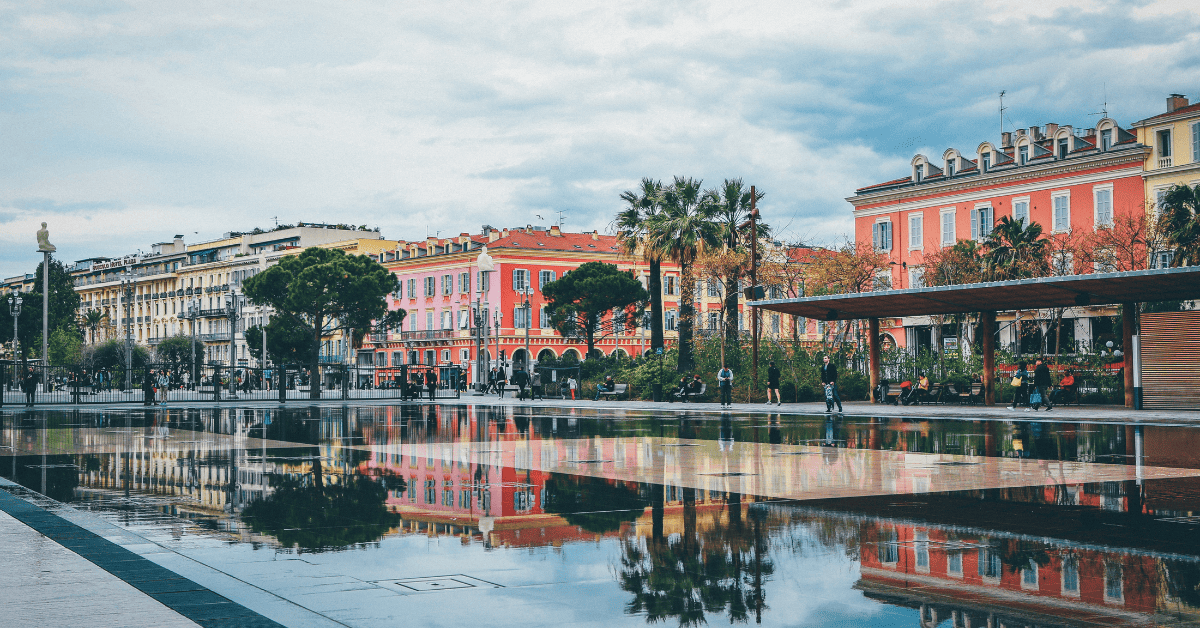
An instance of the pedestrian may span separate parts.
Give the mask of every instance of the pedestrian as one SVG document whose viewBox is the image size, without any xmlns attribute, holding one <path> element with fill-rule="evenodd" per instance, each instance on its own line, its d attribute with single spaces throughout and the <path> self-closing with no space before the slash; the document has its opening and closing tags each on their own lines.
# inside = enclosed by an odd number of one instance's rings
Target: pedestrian
<svg viewBox="0 0 1200 628">
<path fill-rule="evenodd" d="M 437 387 L 438 379 L 435 368 L 431 368 L 425 372 L 425 384 L 428 389 L 429 398 L 431 401 L 435 399 Z"/>
<path fill-rule="evenodd" d="M 523 401 L 525 399 L 526 389 L 529 383 L 529 376 L 522 366 L 517 368 L 512 377 L 513 384 L 518 387 L 518 399 Z"/>
<path fill-rule="evenodd" d="M 1033 383 L 1035 396 L 1030 405 L 1033 411 L 1037 411 L 1040 406 L 1044 405 L 1047 411 L 1052 410 L 1051 400 L 1049 394 L 1050 389 L 1052 385 L 1050 372 L 1048 367 L 1040 357 L 1035 362 L 1035 367 L 1033 375 Z"/>
<path fill-rule="evenodd" d="M 1025 411 L 1030 411 L 1028 401 L 1027 388 L 1029 385 L 1029 375 L 1026 362 L 1022 361 L 1018 363 L 1018 367 L 1010 383 L 1014 393 L 1012 405 L 1008 406 L 1008 410 L 1014 410 L 1023 403 L 1027 406 Z"/>
<path fill-rule="evenodd" d="M 152 406 L 155 402 L 154 376 L 152 371 L 147 370 L 143 373 L 142 380 L 142 389 L 144 397 L 143 402 L 145 406 Z"/>
<path fill-rule="evenodd" d="M 32 367 L 29 366 L 21 384 L 26 396 L 26 406 L 31 408 L 34 404 L 34 400 L 37 386 L 37 377 Z"/>
<path fill-rule="evenodd" d="M 837 369 L 835 365 L 831 363 L 829 356 L 827 354 L 823 359 L 823 365 L 821 369 L 821 380 L 822 384 L 827 385 L 832 393 L 832 397 L 827 404 L 827 413 L 832 412 L 832 403 L 836 403 L 839 413 L 843 412 L 842 403 L 838 390 L 837 383 Z"/>
<path fill-rule="evenodd" d="M 732 395 L 733 379 L 734 375 L 731 369 L 724 365 L 717 373 L 717 379 L 720 391 L 720 403 L 722 407 L 732 406 Z"/>
<path fill-rule="evenodd" d="M 170 387 L 170 379 L 166 371 L 164 370 L 159 372 L 157 380 L 158 388 L 160 392 L 160 398 L 159 405 L 165 406 L 167 401 L 167 394 Z"/>
<path fill-rule="evenodd" d="M 576 392 L 578 387 L 578 383 L 573 375 L 569 375 L 567 382 L 567 387 L 570 392 L 571 399 L 574 400 L 576 399 Z"/>
<path fill-rule="evenodd" d="M 772 391 L 776 401 L 776 405 L 781 405 L 780 388 L 780 371 L 775 362 L 770 360 L 767 372 L 767 404 L 771 403 Z"/>
<path fill-rule="evenodd" d="M 542 377 L 542 373 L 540 369 L 535 369 L 532 377 L 531 396 L 531 400 L 536 399 L 540 399 L 544 400 Z"/>
<path fill-rule="evenodd" d="M 608 375 L 603 382 L 597 385 L 595 401 L 599 401 L 600 396 L 602 392 L 611 392 L 615 391 L 616 384 L 612 376 Z"/>
<path fill-rule="evenodd" d="M 504 392 L 507 385 L 507 376 L 503 369 L 498 369 L 494 379 L 498 398 L 503 398 Z"/>
</svg>

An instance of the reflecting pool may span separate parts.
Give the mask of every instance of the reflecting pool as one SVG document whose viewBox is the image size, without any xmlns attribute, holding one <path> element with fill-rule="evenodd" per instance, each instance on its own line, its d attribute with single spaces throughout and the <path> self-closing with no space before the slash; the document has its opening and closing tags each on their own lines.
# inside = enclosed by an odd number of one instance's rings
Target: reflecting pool
<svg viewBox="0 0 1200 628">
<path fill-rule="evenodd" d="M 1200 625 L 1200 429 L 1114 424 L 874 419 L 817 416 L 625 412 L 503 406 L 408 405 L 358 407 L 320 405 L 302 409 L 132 409 L 116 411 L 35 411 L 0 414 L 0 475 L 116 527 L 120 541 L 167 568 L 207 575 L 206 585 L 224 595 L 241 586 L 241 602 L 286 625 L 312 625 L 320 617 L 351 625 L 617 625 L 733 623 L 828 626 L 1083 626 Z"/>
</svg>

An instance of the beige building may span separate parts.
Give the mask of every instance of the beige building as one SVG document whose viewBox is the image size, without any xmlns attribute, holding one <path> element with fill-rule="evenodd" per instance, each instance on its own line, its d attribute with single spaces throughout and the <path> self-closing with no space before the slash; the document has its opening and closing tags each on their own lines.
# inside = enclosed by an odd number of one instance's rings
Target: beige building
<svg viewBox="0 0 1200 628">
<path fill-rule="evenodd" d="M 96 309 L 106 315 L 102 326 L 94 332 L 88 330 L 90 343 L 123 336 L 127 322 L 135 343 L 153 347 L 167 337 L 193 334 L 206 345 L 206 360 L 230 363 L 231 355 L 236 364 L 253 365 L 241 333 L 248 327 L 259 324 L 270 314 L 263 308 L 245 303 L 240 296 L 241 283 L 288 255 L 295 255 L 309 247 L 337 248 L 352 254 L 377 254 L 383 250 L 394 250 L 397 242 L 384 240 L 378 232 L 353 230 L 330 225 L 304 224 L 268 231 L 229 233 L 216 240 L 187 245 L 179 235 L 173 241 L 154 244 L 149 254 L 136 254 L 113 259 L 95 258 L 78 262 L 71 268 L 81 300 L 81 313 Z M 326 361 L 340 361 L 349 354 L 339 331 L 333 330 L 321 349 Z M 228 302 L 236 297 L 238 317 L 231 350 Z"/>
<path fill-rule="evenodd" d="M 1200 184 L 1200 103 L 1190 104 L 1185 95 L 1173 94 L 1167 98 L 1166 112 L 1137 122 L 1132 125 L 1136 132 L 1138 142 L 1152 149 L 1146 157 L 1143 174 L 1147 211 L 1157 215 L 1158 207 L 1166 191 L 1174 185 L 1182 184 L 1194 187 Z M 1169 252 L 1154 261 L 1158 264 L 1169 263 Z"/>
</svg>

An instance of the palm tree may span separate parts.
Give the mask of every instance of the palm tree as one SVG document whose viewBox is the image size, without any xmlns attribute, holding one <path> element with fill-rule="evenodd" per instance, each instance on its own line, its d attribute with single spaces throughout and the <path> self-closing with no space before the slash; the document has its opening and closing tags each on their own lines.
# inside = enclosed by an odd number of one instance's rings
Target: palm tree
<svg viewBox="0 0 1200 628">
<path fill-rule="evenodd" d="M 1200 265 L 1200 186 L 1190 188 L 1186 185 L 1180 184 L 1169 189 L 1164 196 L 1160 206 L 1160 228 L 1165 235 L 1168 246 L 1173 249 L 1172 267 Z"/>
<path fill-rule="evenodd" d="M 984 242 L 984 256 L 985 275 L 988 280 L 999 281 L 1043 276 L 1049 274 L 1049 265 L 1047 257 L 1047 241 L 1041 238 L 1043 227 L 1034 221 L 1027 226 L 1021 221 L 1013 220 L 1010 216 L 1003 216 Z"/>
<path fill-rule="evenodd" d="M 620 198 L 628 204 L 617 216 L 614 225 L 617 236 L 624 253 L 630 255 L 638 254 L 648 263 L 650 270 L 648 290 L 650 294 L 651 314 L 650 326 L 651 332 L 651 349 L 658 349 L 664 347 L 661 272 L 662 253 L 656 249 L 648 245 L 649 235 L 648 225 L 651 220 L 659 216 L 662 210 L 662 196 L 663 188 L 661 182 L 648 178 L 642 178 L 640 190 L 623 192 Z"/>
<path fill-rule="evenodd" d="M 715 220 L 719 226 L 722 245 L 726 250 L 735 251 L 743 248 L 750 238 L 749 231 L 741 226 L 750 218 L 752 201 L 750 190 L 745 187 L 742 179 L 725 179 L 722 187 L 718 191 L 719 196 L 715 208 Z M 738 341 L 738 308 L 739 296 L 737 287 L 740 276 L 732 273 L 725 277 L 724 295 L 726 324 L 725 329 L 726 342 L 732 344 Z M 759 223 L 757 234 L 761 237 L 769 237 L 769 226 Z M 754 201 L 762 199 L 764 194 L 756 190 Z"/>
<path fill-rule="evenodd" d="M 673 184 L 662 193 L 663 205 L 660 216 L 649 221 L 649 245 L 680 266 L 681 282 L 678 333 L 678 368 L 682 371 L 690 371 L 694 364 L 692 345 L 695 317 L 694 298 L 694 263 L 704 248 L 721 245 L 719 226 L 713 221 L 716 202 L 718 195 L 715 191 L 701 192 L 701 180 L 675 176 Z"/>
<path fill-rule="evenodd" d="M 83 314 L 82 319 L 83 324 L 90 331 L 89 340 L 93 345 L 97 340 L 96 334 L 99 328 L 107 323 L 109 317 L 106 311 L 94 309 L 90 309 Z"/>
</svg>

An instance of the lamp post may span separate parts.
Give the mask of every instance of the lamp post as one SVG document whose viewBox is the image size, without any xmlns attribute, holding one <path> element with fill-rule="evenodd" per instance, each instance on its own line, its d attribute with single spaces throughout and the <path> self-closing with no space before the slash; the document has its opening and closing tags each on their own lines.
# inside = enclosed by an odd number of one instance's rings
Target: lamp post
<svg viewBox="0 0 1200 628">
<path fill-rule="evenodd" d="M 21 312 L 23 300 L 18 294 L 9 297 L 10 313 L 13 319 L 13 354 L 14 364 L 19 352 L 18 327 L 18 320 Z"/>
<path fill-rule="evenodd" d="M 532 292 L 531 286 L 526 286 L 523 292 L 524 296 L 524 301 L 522 306 L 525 312 L 524 326 L 525 330 L 525 350 L 526 372 L 530 371 L 530 367 L 532 360 L 530 354 L 530 342 L 529 331 L 531 326 L 532 306 L 530 297 Z"/>
<path fill-rule="evenodd" d="M 475 312 L 475 318 L 477 337 L 477 346 L 476 359 L 477 369 L 476 382 L 477 392 L 481 394 L 485 391 L 487 384 L 487 367 L 484 361 L 483 352 L 486 347 L 485 339 L 488 327 L 488 316 L 485 308 L 488 301 L 489 273 L 495 269 L 493 260 L 487 252 L 487 247 L 483 246 L 481 251 L 475 260 L 479 276 Z"/>
<path fill-rule="evenodd" d="M 184 318 L 190 320 L 191 352 L 191 360 L 189 365 L 190 379 L 190 383 L 194 388 L 196 381 L 196 372 L 195 368 L 196 364 L 196 321 L 198 317 L 199 303 L 197 299 L 192 299 L 188 301 L 187 308 Z"/>
<path fill-rule="evenodd" d="M 132 383 L 132 348 L 133 344 L 132 327 L 132 313 L 133 301 L 136 285 L 136 278 L 132 270 L 127 267 L 121 274 L 122 295 L 124 303 L 125 319 L 125 366 L 124 391 L 130 391 Z"/>
<path fill-rule="evenodd" d="M 236 327 L 239 316 L 239 296 L 234 289 L 226 298 L 226 312 L 229 322 L 229 385 L 228 383 L 229 398 L 234 399 L 238 398 L 236 390 L 234 371 L 236 351 L 235 340 Z"/>
<path fill-rule="evenodd" d="M 500 337 L 501 331 L 502 313 L 498 309 L 493 311 L 493 318 L 495 329 L 495 354 L 497 363 L 497 367 L 503 374 L 504 365 L 500 360 Z"/>
</svg>

